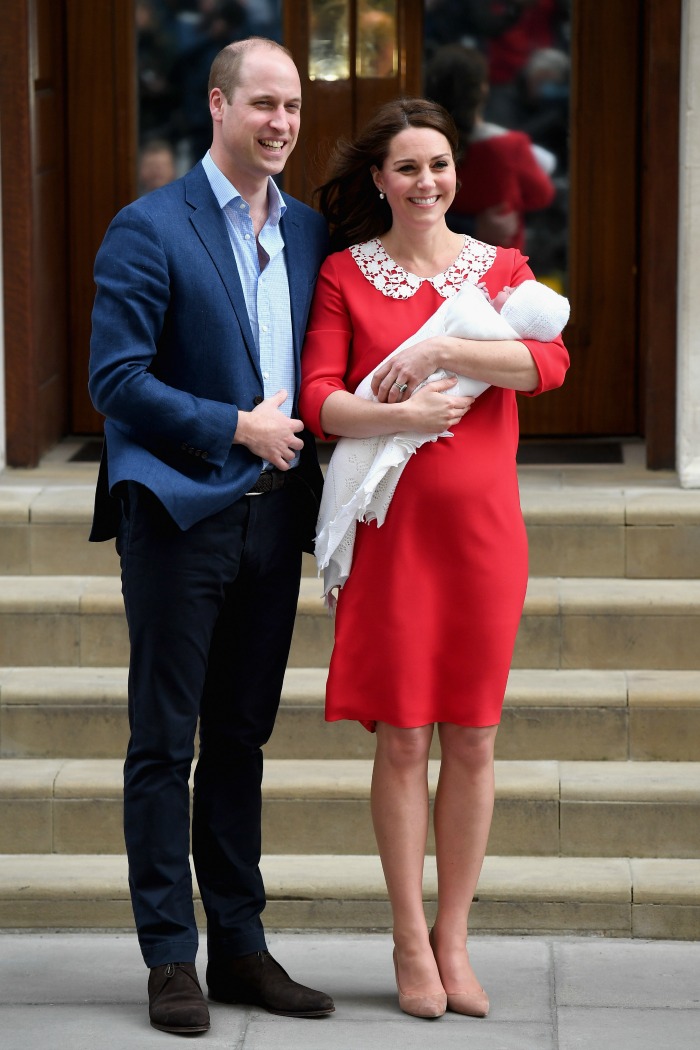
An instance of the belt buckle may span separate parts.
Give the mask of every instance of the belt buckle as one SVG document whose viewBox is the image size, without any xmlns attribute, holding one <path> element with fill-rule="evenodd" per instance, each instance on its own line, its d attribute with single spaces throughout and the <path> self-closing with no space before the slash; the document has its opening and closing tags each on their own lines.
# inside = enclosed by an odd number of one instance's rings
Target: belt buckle
<svg viewBox="0 0 700 1050">
<path fill-rule="evenodd" d="M 259 496 L 274 490 L 274 483 L 273 472 L 270 470 L 263 470 L 256 480 L 252 489 L 244 494 L 247 496 Z"/>
</svg>

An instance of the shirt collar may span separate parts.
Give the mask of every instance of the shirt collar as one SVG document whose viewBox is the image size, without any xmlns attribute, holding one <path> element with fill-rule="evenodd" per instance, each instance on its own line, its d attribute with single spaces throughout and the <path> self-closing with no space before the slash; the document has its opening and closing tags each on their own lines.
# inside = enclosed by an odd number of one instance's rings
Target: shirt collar
<svg viewBox="0 0 700 1050">
<path fill-rule="evenodd" d="M 220 208 L 224 209 L 227 205 L 231 205 L 238 201 L 243 201 L 247 203 L 231 182 L 221 171 L 211 157 L 210 152 L 208 151 L 202 159 L 202 164 Z M 280 190 L 272 178 L 268 178 L 268 199 L 269 213 L 267 223 L 276 227 L 287 208 Z"/>
</svg>

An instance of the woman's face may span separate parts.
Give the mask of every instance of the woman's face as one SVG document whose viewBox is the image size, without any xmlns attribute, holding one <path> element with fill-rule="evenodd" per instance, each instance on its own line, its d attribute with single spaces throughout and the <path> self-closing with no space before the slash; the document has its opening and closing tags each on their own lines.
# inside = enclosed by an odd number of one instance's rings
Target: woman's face
<svg viewBox="0 0 700 1050">
<path fill-rule="evenodd" d="M 442 221 L 456 194 L 456 171 L 449 140 L 435 129 L 411 127 L 400 132 L 391 140 L 388 154 L 381 169 L 373 168 L 372 173 L 377 189 L 384 192 L 392 213 L 394 225 L 417 227 L 429 226 Z"/>
</svg>

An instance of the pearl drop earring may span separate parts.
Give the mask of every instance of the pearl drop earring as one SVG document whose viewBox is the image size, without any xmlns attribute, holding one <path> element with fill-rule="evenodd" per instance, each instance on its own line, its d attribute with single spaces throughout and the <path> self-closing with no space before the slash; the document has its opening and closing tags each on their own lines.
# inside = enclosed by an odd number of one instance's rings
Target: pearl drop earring
<svg viewBox="0 0 700 1050">
<path fill-rule="evenodd" d="M 385 193 L 382 191 L 380 191 L 379 196 L 380 200 L 384 200 L 385 198 Z"/>
</svg>

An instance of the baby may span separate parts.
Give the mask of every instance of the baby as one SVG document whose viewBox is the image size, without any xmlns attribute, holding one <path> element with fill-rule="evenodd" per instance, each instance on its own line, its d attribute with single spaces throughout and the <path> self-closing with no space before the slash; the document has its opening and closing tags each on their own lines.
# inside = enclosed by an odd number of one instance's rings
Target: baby
<svg viewBox="0 0 700 1050">
<path fill-rule="evenodd" d="M 334 606 L 333 588 L 343 586 L 351 569 L 356 522 L 376 520 L 378 527 L 383 524 L 393 495 L 407 461 L 424 443 L 453 435 L 448 431 L 441 434 L 408 433 L 359 439 L 343 437 L 337 443 L 327 471 L 317 527 L 315 551 L 319 571 L 324 574 L 324 596 L 330 609 Z M 467 283 L 452 297 L 446 300 L 420 329 L 387 357 L 385 361 L 409 346 L 439 334 L 478 339 L 531 339 L 547 342 L 559 335 L 569 318 L 569 301 L 538 281 L 528 280 L 513 289 L 505 288 L 491 301 L 483 288 Z M 490 384 L 459 375 L 457 383 L 449 392 L 478 397 Z M 372 373 L 359 384 L 354 394 L 369 400 L 377 400 L 371 389 Z M 424 381 L 431 382 L 453 374 L 440 369 Z"/>
</svg>

